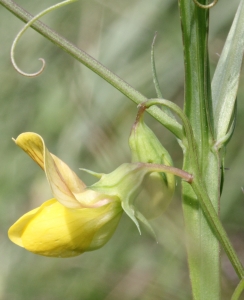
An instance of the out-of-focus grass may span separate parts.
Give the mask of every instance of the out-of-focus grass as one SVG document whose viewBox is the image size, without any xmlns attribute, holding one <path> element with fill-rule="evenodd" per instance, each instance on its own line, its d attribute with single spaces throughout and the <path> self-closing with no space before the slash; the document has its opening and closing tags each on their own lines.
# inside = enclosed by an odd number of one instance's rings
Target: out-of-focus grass
<svg viewBox="0 0 244 300">
<path fill-rule="evenodd" d="M 141 237 L 132 223 L 125 215 L 114 236 L 104 248 L 75 258 L 63 259 L 51 259 L 32 254 L 12 244 L 7 237 L 8 227 L 21 215 L 51 197 L 50 191 L 43 173 L 10 139 L 25 131 L 35 131 L 43 136 L 50 150 L 69 164 L 88 185 L 94 180 L 77 169 L 82 167 L 101 172 L 109 172 L 122 163 L 130 161 L 128 137 L 137 112 L 136 106 L 96 75 L 30 29 L 22 38 L 16 49 L 16 61 L 24 71 L 36 71 L 39 67 L 38 57 L 44 57 L 47 65 L 43 74 L 36 78 L 26 78 L 16 73 L 10 62 L 9 53 L 12 40 L 23 24 L 1 6 L 0 13 L 0 134 L 1 138 L 0 149 L 1 166 L 0 171 L 0 226 L 1 245 L 0 299 L 20 300 L 89 299 L 123 300 L 139 300 L 168 299 L 183 300 L 191 298 L 187 267 L 179 185 L 172 203 L 164 215 L 153 222 L 158 236 L 158 243 L 144 230 Z M 183 58 L 177 1 L 163 0 L 81 0 L 44 17 L 43 21 L 100 61 L 148 97 L 154 97 L 150 61 L 150 47 L 155 32 L 159 31 L 155 49 L 157 69 L 164 97 L 183 106 Z M 239 253 L 243 256 L 244 202 L 240 188 L 243 184 L 244 162 L 242 133 L 244 108 L 243 102 L 244 92 L 241 84 L 238 106 L 238 120 L 235 134 L 228 148 L 226 166 L 230 168 L 226 173 L 226 182 L 221 203 L 222 219 Z M 210 57 L 213 70 L 216 64 L 232 19 L 239 1 L 222 0 L 211 12 Z M 150 117 L 146 117 L 147 121 L 171 154 L 176 166 L 181 166 L 182 153 L 174 137 Z M 223 260 L 223 299 L 228 299 L 237 280 L 224 255 Z M 18 4 L 34 14 L 56 2 L 51 0 L 42 2 L 18 0 Z"/>
</svg>

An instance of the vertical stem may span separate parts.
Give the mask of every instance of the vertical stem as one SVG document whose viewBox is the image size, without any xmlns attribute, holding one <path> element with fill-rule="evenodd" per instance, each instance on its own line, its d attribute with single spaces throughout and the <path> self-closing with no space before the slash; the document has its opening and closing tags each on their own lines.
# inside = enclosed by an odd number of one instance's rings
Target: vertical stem
<svg viewBox="0 0 244 300">
<path fill-rule="evenodd" d="M 218 153 L 213 150 L 213 142 L 212 133 L 213 123 L 209 72 L 208 57 L 208 25 L 209 11 L 196 6 L 192 0 L 179 0 L 179 4 L 181 19 L 184 49 L 185 69 L 185 103 L 184 110 L 192 126 L 194 135 L 197 145 L 198 168 L 197 173 L 202 177 L 201 181 L 205 186 L 215 209 L 218 213 L 219 189 L 219 160 Z M 188 260 L 194 300 L 220 300 L 220 271 L 219 244 L 204 215 L 196 195 L 189 185 L 183 183 L 183 208 L 188 241 L 187 239 Z M 184 160 L 184 170 L 193 174 L 197 171 L 192 169 L 192 157 L 186 148 Z M 201 1 L 202 4 L 208 4 L 207 1 Z"/>
</svg>

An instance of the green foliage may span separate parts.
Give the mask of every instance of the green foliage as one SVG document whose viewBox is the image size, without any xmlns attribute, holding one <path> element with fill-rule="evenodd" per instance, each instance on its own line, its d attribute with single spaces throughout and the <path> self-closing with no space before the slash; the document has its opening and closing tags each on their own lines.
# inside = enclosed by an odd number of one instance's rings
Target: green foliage
<svg viewBox="0 0 244 300">
<path fill-rule="evenodd" d="M 241 1 L 237 12 L 223 50 L 220 57 L 212 82 L 212 96 L 213 102 L 212 113 L 214 117 L 214 132 L 217 144 L 221 147 L 220 139 L 224 139 L 231 125 L 231 117 L 233 120 L 234 107 L 236 100 L 238 88 L 244 50 L 244 41 L 243 37 L 244 33 L 244 6 L 243 1 Z"/>
</svg>

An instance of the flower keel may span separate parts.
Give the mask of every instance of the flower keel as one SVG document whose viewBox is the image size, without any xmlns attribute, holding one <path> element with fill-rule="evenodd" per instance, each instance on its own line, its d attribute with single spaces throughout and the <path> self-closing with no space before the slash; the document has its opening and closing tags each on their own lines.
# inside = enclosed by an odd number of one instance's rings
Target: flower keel
<svg viewBox="0 0 244 300">
<path fill-rule="evenodd" d="M 119 202 L 115 201 L 103 206 L 96 208 L 86 208 L 76 209 L 68 208 L 59 203 L 56 199 L 51 199 L 42 204 L 40 207 L 29 212 L 20 218 L 9 230 L 9 237 L 11 241 L 24 248 L 36 254 L 53 257 L 70 257 L 79 255 L 86 251 L 90 251 L 95 250 L 101 247 L 110 239 L 116 228 L 122 214 L 122 209 Z"/>
</svg>

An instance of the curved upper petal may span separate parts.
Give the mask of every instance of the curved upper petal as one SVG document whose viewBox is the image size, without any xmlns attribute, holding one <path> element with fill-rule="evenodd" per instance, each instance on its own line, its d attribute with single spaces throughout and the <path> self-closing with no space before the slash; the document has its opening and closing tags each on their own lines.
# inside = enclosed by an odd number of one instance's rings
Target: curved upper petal
<svg viewBox="0 0 244 300">
<path fill-rule="evenodd" d="M 62 204 L 67 207 L 72 208 L 76 208 L 85 207 L 76 199 L 76 195 L 81 193 L 85 189 L 85 185 L 71 169 L 61 160 L 54 155 L 49 152 L 45 145 L 44 141 L 41 136 L 35 133 L 30 132 L 26 132 L 19 135 L 15 141 L 15 143 L 27 153 L 45 172 L 51 188 L 54 197 Z"/>
<path fill-rule="evenodd" d="M 122 210 L 120 201 L 115 201 L 101 207 L 95 208 L 88 208 L 74 209 L 65 207 L 59 203 L 56 199 L 52 199 L 42 204 L 39 208 L 29 212 L 20 218 L 9 230 L 9 238 L 15 243 L 34 253 L 46 256 L 57 257 L 69 257 L 78 255 L 86 251 L 91 251 L 100 248 L 110 239 L 116 228 L 122 214 Z"/>
</svg>

